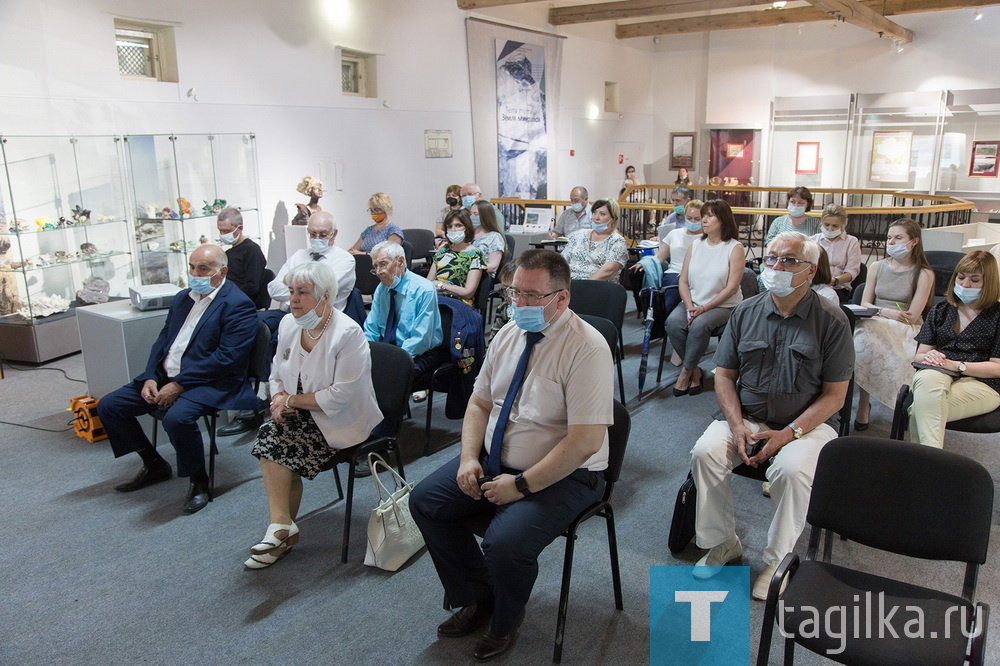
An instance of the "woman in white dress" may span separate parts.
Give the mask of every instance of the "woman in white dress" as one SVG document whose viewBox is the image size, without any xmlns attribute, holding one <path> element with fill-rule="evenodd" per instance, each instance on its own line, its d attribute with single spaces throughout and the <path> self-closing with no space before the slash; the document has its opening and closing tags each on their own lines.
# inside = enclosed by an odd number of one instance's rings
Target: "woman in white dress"
<svg viewBox="0 0 1000 666">
<path fill-rule="evenodd" d="M 912 219 L 899 219 L 887 231 L 886 259 L 876 262 L 870 267 L 862 300 L 864 306 L 878 308 L 878 316 L 858 321 L 854 339 L 856 356 L 855 377 L 859 392 L 858 408 L 854 426 L 859 432 L 868 428 L 870 415 L 870 396 L 889 407 L 893 405 L 900 386 L 911 382 L 915 370 L 910 365 L 917 347 L 914 340 L 933 295 L 934 274 L 923 252 L 920 225 Z"/>
</svg>

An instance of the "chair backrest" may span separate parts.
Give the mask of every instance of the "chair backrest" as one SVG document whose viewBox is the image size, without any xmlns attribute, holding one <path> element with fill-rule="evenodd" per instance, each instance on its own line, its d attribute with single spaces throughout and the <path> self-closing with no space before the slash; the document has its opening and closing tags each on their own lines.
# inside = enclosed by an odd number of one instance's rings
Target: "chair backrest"
<svg viewBox="0 0 1000 666">
<path fill-rule="evenodd" d="M 265 268 L 263 274 L 263 280 L 259 291 L 253 300 L 254 300 L 254 304 L 257 309 L 267 309 L 271 302 L 271 298 L 268 289 L 268 285 L 275 279 L 275 275 L 272 270 Z"/>
<path fill-rule="evenodd" d="M 965 253 L 952 251 L 926 251 L 925 254 L 928 261 L 935 274 L 935 282 L 934 295 L 940 297 L 945 296 L 948 283 L 953 272 L 958 263 L 965 255 Z"/>
<path fill-rule="evenodd" d="M 393 420 L 397 428 L 406 414 L 413 380 L 414 368 L 412 357 L 402 348 L 382 342 L 369 342 L 372 366 L 372 381 L 379 408 L 386 419 Z"/>
<path fill-rule="evenodd" d="M 609 497 L 614 484 L 618 481 L 631 429 L 631 420 L 629 412 L 619 400 L 614 400 L 613 412 L 614 416 L 614 423 L 608 427 L 609 451 L 608 468 L 604 471 L 607 485 L 604 497 L 606 501 Z"/>
<path fill-rule="evenodd" d="M 485 319 L 487 310 L 489 305 L 490 293 L 492 290 L 494 282 L 493 278 L 484 269 L 477 289 L 473 296 L 473 306 L 484 318 L 484 329 L 485 327 Z"/>
<path fill-rule="evenodd" d="M 267 355 L 272 334 L 269 328 L 264 322 L 258 321 L 256 329 L 254 342 L 250 354 L 248 361 L 248 376 L 255 381 L 255 388 L 259 388 L 259 381 L 265 381 L 269 378 L 263 375 L 268 365 L 267 360 Z"/>
<path fill-rule="evenodd" d="M 839 422 L 839 434 L 843 436 L 849 434 L 853 410 L 853 397 L 855 385 L 854 373 L 852 372 L 851 378 L 848 384 L 848 388 L 844 403 L 838 414 Z M 841 303 L 840 308 L 847 318 L 853 338 L 857 320 L 852 311 Z"/>
<path fill-rule="evenodd" d="M 506 242 L 505 260 L 508 261 L 514 256 L 516 243 L 514 237 L 510 234 L 504 234 Z"/>
<path fill-rule="evenodd" d="M 606 340 L 611 350 L 613 359 L 617 357 L 617 330 L 612 322 L 606 318 L 592 315 L 580 314 L 579 317 L 587 323 L 594 327 Z"/>
<path fill-rule="evenodd" d="M 807 518 L 811 526 L 827 529 L 858 543 L 907 556 L 982 564 L 986 559 L 993 511 L 994 485 L 989 472 L 980 464 L 967 457 L 935 448 L 880 438 L 850 436 L 838 438 L 827 443 L 820 452 L 813 482 Z"/>
<path fill-rule="evenodd" d="M 586 314 L 602 317 L 611 321 L 615 326 L 617 331 L 621 331 L 623 323 L 627 299 L 627 291 L 619 284 L 596 280 L 572 280 L 570 286 L 570 308 L 579 315 Z"/>
<path fill-rule="evenodd" d="M 853 287 L 852 298 L 851 300 L 853 304 L 858 305 L 862 305 L 864 289 L 865 289 L 866 282 L 862 282 Z"/>
<path fill-rule="evenodd" d="M 741 282 L 741 286 L 742 298 L 745 300 L 757 295 L 759 293 L 758 274 L 750 268 L 745 268 Z"/>
<path fill-rule="evenodd" d="M 370 296 L 374 294 L 375 290 L 380 283 L 379 278 L 371 273 L 373 267 L 371 256 L 366 254 L 354 255 L 355 263 L 355 276 L 356 274 L 355 287 L 360 291 L 362 295 Z"/>
<path fill-rule="evenodd" d="M 856 290 L 859 285 L 863 285 L 866 281 L 868 269 L 866 264 L 862 262 L 860 265 L 858 275 L 852 280 L 851 284 L 852 290 Z"/>
<path fill-rule="evenodd" d="M 402 230 L 405 236 L 405 242 L 411 243 L 412 249 L 412 256 L 414 260 L 426 260 L 435 250 L 434 244 L 435 240 L 434 232 L 432 230 L 423 228 L 410 228 Z"/>
<path fill-rule="evenodd" d="M 414 251 L 413 245 L 407 240 L 403 240 L 401 244 L 404 250 L 404 256 L 405 262 L 407 269 L 412 269 L 412 263 Z"/>
</svg>

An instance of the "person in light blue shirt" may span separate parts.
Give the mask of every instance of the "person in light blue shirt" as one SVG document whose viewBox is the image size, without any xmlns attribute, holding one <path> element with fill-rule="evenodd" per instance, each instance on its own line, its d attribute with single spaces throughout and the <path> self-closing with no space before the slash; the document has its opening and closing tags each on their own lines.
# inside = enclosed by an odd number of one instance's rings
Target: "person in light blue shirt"
<svg viewBox="0 0 1000 666">
<path fill-rule="evenodd" d="M 669 198 L 669 202 L 675 209 L 668 215 L 663 224 L 659 226 L 657 231 L 659 239 L 661 243 L 665 240 L 667 234 L 675 229 L 685 229 L 685 211 L 687 204 L 692 200 L 692 191 L 687 187 L 683 185 L 679 185 L 672 190 Z"/>
<path fill-rule="evenodd" d="M 588 190 L 582 186 L 576 186 L 571 190 L 570 197 L 571 205 L 560 214 L 553 228 L 549 230 L 549 238 L 554 239 L 558 237 L 568 237 L 573 233 L 582 229 L 592 229 L 593 225 L 590 208 L 587 204 L 589 197 Z"/>
<path fill-rule="evenodd" d="M 405 350 L 413 357 L 415 369 L 414 383 L 418 382 L 422 375 L 432 372 L 443 360 L 440 347 L 443 337 L 436 289 L 430 281 L 406 269 L 403 246 L 388 240 L 380 243 L 373 248 L 371 253 L 374 270 L 381 282 L 374 292 L 371 308 L 364 327 L 367 340 L 393 344 Z M 394 307 L 395 326 L 387 326 Z"/>
</svg>

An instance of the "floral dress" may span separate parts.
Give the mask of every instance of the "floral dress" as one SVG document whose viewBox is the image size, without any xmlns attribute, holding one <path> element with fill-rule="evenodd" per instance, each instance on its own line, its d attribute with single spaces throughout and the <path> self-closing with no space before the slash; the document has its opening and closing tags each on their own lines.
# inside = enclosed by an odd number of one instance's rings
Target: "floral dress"
<svg viewBox="0 0 1000 666">
<path fill-rule="evenodd" d="M 435 267 L 435 280 L 462 287 L 466 286 L 470 270 L 487 270 L 487 260 L 482 250 L 471 245 L 460 252 L 456 251 L 449 245 L 444 245 L 435 252 L 433 259 Z M 470 306 L 474 304 L 472 298 L 462 300 Z"/>
<path fill-rule="evenodd" d="M 301 409 L 281 423 L 269 420 L 260 426 L 257 439 L 251 453 L 259 459 L 266 459 L 283 466 L 301 476 L 311 480 L 324 470 L 326 464 L 335 456 L 336 452 L 328 443 L 308 410 Z M 301 379 L 298 384 L 297 393 L 302 393 Z"/>
<path fill-rule="evenodd" d="M 627 245 L 623 236 L 617 232 L 613 233 L 607 238 L 601 241 L 595 242 L 591 240 L 591 230 L 587 229 L 575 232 L 569 237 L 569 241 L 563 250 L 562 254 L 569 264 L 571 273 L 571 279 L 590 279 L 591 275 L 609 261 L 619 263 L 619 268 L 607 281 L 617 283 L 628 258 Z"/>
</svg>

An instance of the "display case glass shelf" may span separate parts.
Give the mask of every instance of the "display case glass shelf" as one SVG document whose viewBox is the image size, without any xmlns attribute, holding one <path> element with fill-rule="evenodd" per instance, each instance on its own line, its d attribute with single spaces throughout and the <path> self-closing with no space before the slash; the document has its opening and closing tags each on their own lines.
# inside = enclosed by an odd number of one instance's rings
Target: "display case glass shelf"
<svg viewBox="0 0 1000 666">
<path fill-rule="evenodd" d="M 132 135 L 124 137 L 126 162 L 130 177 L 135 218 L 135 237 L 141 281 L 145 284 L 170 282 L 182 287 L 187 286 L 187 261 L 189 253 L 203 243 L 217 243 L 219 235 L 215 220 L 222 207 L 238 207 L 243 217 L 244 235 L 255 239 L 260 237 L 261 227 L 258 205 L 256 147 L 253 133 L 238 134 L 200 134 Z"/>
</svg>

